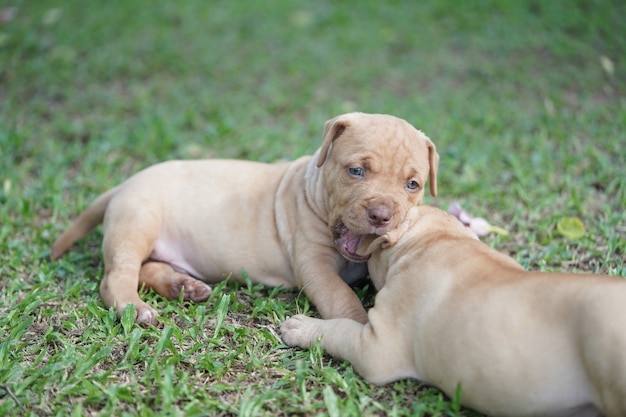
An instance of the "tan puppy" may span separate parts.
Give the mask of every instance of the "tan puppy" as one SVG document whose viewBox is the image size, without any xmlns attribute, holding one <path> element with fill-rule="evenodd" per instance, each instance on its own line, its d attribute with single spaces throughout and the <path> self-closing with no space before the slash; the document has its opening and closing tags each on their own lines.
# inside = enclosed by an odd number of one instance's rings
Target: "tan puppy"
<svg viewBox="0 0 626 417">
<path fill-rule="evenodd" d="M 171 161 L 147 168 L 96 199 L 52 246 L 52 258 L 57 259 L 77 240 L 103 221 L 103 252 L 105 267 L 100 293 L 107 306 L 115 306 L 119 315 L 129 303 L 135 304 L 138 323 L 156 323 L 156 311 L 138 297 L 138 287 L 145 286 L 170 299 L 177 298 L 182 290 L 186 299 L 204 302 L 210 295 L 209 283 L 215 283 L 229 276 L 241 279 L 244 270 L 253 281 L 272 286 L 301 287 L 324 318 L 347 317 L 363 323 L 368 318 L 358 298 L 337 273 L 350 261 L 363 262 L 367 259 L 355 253 L 361 241 L 368 234 L 382 235 L 394 229 L 403 221 L 407 211 L 422 202 L 426 180 L 430 177 L 430 193 L 435 195 L 438 157 L 434 145 L 425 135 L 403 120 L 392 116 L 351 113 L 336 117 L 326 123 L 322 146 L 313 157 L 303 157 L 291 163 L 271 164 L 229 160 Z M 365 277 L 365 264 L 355 273 Z"/>
<path fill-rule="evenodd" d="M 321 337 L 321 346 L 333 355 L 350 361 L 358 372 L 371 382 L 381 384 L 407 377 L 419 379 L 436 386 L 452 397 L 460 384 L 462 404 L 490 415 L 503 416 L 626 416 L 626 280 L 606 276 L 526 271 L 510 257 L 498 252 L 476 239 L 471 231 L 450 215 L 433 207 L 422 206 L 411 210 L 407 218 L 408 231 L 398 237 L 401 227 L 387 236 L 376 237 L 364 254 L 396 242 L 393 247 L 374 252 L 368 263 L 371 278 L 379 290 L 366 325 L 347 319 L 324 320 L 295 315 L 280 326 L 286 344 L 308 347 Z"/>
</svg>

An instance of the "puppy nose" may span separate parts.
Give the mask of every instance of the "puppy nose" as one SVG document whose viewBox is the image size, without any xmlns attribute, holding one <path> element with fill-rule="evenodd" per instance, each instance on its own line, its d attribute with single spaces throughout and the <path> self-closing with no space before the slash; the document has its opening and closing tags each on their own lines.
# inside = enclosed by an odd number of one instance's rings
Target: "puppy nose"
<svg viewBox="0 0 626 417">
<path fill-rule="evenodd" d="M 378 227 L 387 225 L 390 221 L 392 217 L 392 213 L 390 209 L 386 207 L 383 206 L 371 208 L 367 210 L 369 222 L 374 226 Z"/>
</svg>

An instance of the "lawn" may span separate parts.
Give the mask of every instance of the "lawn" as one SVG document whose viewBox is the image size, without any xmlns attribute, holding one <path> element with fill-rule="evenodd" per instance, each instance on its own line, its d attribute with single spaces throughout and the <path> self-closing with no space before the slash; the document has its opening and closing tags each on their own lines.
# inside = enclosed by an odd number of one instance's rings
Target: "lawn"
<svg viewBox="0 0 626 417">
<path fill-rule="evenodd" d="M 320 143 L 324 121 L 338 114 L 354 110 L 398 115 L 428 133 L 441 154 L 438 198 L 426 197 L 426 203 L 445 208 L 454 201 L 510 232 L 508 236 L 492 234 L 483 239 L 530 269 L 590 272 L 626 277 L 626 4 L 622 1 L 408 1 L 312 2 L 285 0 L 266 2 L 206 1 L 17 1 L 0 5 L 0 410 L 0 415 L 80 415 L 202 416 L 206 415 L 469 416 L 478 415 L 418 381 L 404 380 L 381 388 L 366 382 L 346 363 L 332 359 L 317 348 L 307 351 L 286 348 L 276 331 L 281 320 L 298 312 L 316 313 L 299 292 L 232 283 L 218 284 L 207 304 L 167 301 L 154 294 L 144 295 L 161 313 L 162 327 L 146 329 L 134 325 L 129 313 L 119 320 L 104 305 L 96 292 L 102 272 L 99 231 L 88 235 L 57 263 L 49 259 L 51 242 L 95 196 L 145 167 L 165 159 L 223 157 L 275 162 L 314 152 Z M 578 217 L 587 228 L 583 238 L 572 240 L 558 233 L 556 223 L 568 216 Z M 366 303 L 372 304 L 372 290 L 356 289 Z"/>
</svg>

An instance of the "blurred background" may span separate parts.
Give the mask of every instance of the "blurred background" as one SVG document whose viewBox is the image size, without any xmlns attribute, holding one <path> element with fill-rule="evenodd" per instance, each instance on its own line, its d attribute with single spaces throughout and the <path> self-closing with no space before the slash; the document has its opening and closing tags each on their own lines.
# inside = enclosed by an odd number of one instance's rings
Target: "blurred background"
<svg viewBox="0 0 626 417">
<path fill-rule="evenodd" d="M 615 0 L 538 1 L 480 0 L 466 1 L 317 1 L 279 0 L 267 2 L 201 1 L 17 1 L 0 6 L 0 176 L 5 183 L 19 184 L 23 197 L 56 220 L 57 204 L 71 204 L 64 218 L 77 212 L 95 195 L 143 167 L 165 159 L 219 157 L 272 161 L 290 159 L 312 152 L 319 146 L 324 122 L 338 114 L 351 111 L 389 113 L 404 118 L 431 137 L 441 153 L 440 198 L 426 201 L 445 207 L 451 200 L 460 199 L 468 209 L 514 231 L 539 230 L 539 241 L 550 241 L 554 224 L 562 215 L 583 215 L 586 224 L 606 224 L 624 237 L 626 114 L 626 2 Z"/>
</svg>

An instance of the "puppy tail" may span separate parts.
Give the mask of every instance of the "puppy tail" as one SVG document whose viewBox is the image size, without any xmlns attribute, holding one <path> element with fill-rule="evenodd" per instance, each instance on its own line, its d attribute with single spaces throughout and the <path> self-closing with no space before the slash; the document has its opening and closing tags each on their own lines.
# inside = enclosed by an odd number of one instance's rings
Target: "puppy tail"
<svg viewBox="0 0 626 417">
<path fill-rule="evenodd" d="M 87 209 L 82 212 L 76 220 L 72 223 L 68 229 L 57 238 L 52 246 L 51 253 L 51 259 L 57 260 L 72 246 L 74 242 L 88 234 L 89 232 L 103 221 L 104 215 L 110 201 L 117 191 L 117 186 L 100 195 Z"/>
</svg>

